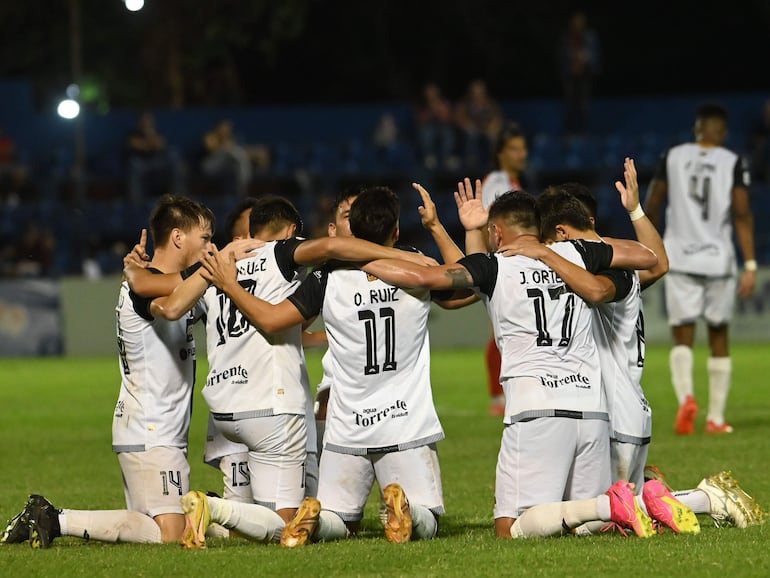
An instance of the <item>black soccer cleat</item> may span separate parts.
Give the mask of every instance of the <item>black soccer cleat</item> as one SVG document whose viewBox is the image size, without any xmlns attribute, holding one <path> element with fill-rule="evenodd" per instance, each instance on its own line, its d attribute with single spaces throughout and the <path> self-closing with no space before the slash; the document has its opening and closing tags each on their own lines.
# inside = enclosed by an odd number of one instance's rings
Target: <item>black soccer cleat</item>
<svg viewBox="0 0 770 578">
<path fill-rule="evenodd" d="M 22 511 L 8 521 L 7 525 L 0 539 L 0 544 L 14 544 L 26 542 L 29 538 L 29 500 Z"/>
<path fill-rule="evenodd" d="M 61 536 L 59 521 L 58 517 L 61 511 L 53 506 L 47 499 L 40 495 L 31 495 L 28 502 L 27 508 L 29 519 L 29 532 L 28 536 L 30 544 L 33 549 L 49 548 L 55 538 Z"/>
</svg>

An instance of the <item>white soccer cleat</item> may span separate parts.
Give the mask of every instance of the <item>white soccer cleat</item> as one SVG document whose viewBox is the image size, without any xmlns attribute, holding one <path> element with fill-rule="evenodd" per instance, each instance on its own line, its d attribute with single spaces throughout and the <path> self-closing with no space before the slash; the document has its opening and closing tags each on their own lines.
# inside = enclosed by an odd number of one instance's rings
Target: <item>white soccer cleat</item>
<svg viewBox="0 0 770 578">
<path fill-rule="evenodd" d="M 740 487 L 730 471 L 724 471 L 703 479 L 696 487 L 708 495 L 710 506 L 710 514 L 717 527 L 734 526 L 741 528 L 745 528 L 749 526 L 763 524 L 767 515 L 756 501 Z"/>
</svg>

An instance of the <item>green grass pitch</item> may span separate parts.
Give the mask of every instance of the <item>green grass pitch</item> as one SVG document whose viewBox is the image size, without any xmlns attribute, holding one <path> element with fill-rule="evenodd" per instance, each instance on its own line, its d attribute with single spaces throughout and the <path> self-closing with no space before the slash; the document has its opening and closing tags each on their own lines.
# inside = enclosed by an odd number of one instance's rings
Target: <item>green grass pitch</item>
<svg viewBox="0 0 770 578">
<path fill-rule="evenodd" d="M 698 536 L 678 536 L 668 533 L 646 540 L 610 535 L 579 539 L 570 537 L 507 542 L 494 538 L 492 514 L 495 463 L 502 426 L 500 419 L 488 417 L 483 355 L 480 350 L 435 351 L 432 364 L 434 395 L 447 437 L 439 446 L 447 513 L 442 520 L 439 539 L 396 546 L 384 541 L 373 502 L 368 505 L 363 532 L 357 539 L 290 550 L 233 540 L 211 541 L 207 551 L 185 551 L 175 545 L 115 545 L 58 538 L 50 550 L 33 551 L 26 544 L 0 546 L 0 576 L 354 576 L 358 575 L 473 576 L 770 576 L 770 525 L 745 529 L 715 529 L 708 517 L 701 518 L 703 531 Z M 110 450 L 111 415 L 118 391 L 118 359 L 61 359 L 4 359 L 0 364 L 0 523 L 16 513 L 30 493 L 43 493 L 59 507 L 82 509 L 120 509 L 125 507 L 119 465 Z M 734 375 L 727 416 L 736 429 L 732 435 L 717 437 L 702 434 L 707 396 L 704 348 L 696 349 L 696 394 L 702 406 L 696 435 L 679 438 L 672 433 L 675 403 L 668 376 L 668 347 L 649 347 L 644 382 L 655 416 L 650 462 L 659 465 L 675 488 L 692 488 L 706 475 L 728 468 L 766 509 L 770 503 L 770 393 L 767 388 L 769 369 L 767 344 L 734 346 Z M 218 472 L 201 463 L 205 436 L 205 404 L 197 393 L 190 445 L 193 489 L 222 491 Z M 313 383 L 320 379 L 320 354 L 312 351 L 308 357 Z M 200 363 L 198 383 L 202 383 L 206 364 Z"/>
</svg>

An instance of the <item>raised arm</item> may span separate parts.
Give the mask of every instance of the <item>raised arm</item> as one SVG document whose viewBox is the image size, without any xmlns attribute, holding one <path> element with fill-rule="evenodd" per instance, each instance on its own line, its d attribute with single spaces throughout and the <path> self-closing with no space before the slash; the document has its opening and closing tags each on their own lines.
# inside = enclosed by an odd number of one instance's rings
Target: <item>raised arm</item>
<svg viewBox="0 0 770 578">
<path fill-rule="evenodd" d="M 668 272 L 669 268 L 669 262 L 663 241 L 658 231 L 641 207 L 637 174 L 634 161 L 627 157 L 624 163 L 624 184 L 617 180 L 614 185 L 620 194 L 621 202 L 628 212 L 632 222 L 638 241 L 654 252 L 658 259 L 657 263 L 653 268 L 638 271 L 642 288 L 648 287 Z"/>
<path fill-rule="evenodd" d="M 417 208 L 421 218 L 423 227 L 430 232 L 438 248 L 445 263 L 454 263 L 465 256 L 448 233 L 438 217 L 435 204 L 427 190 L 421 185 L 417 183 L 412 183 L 413 188 L 420 194 L 423 204 Z"/>
<path fill-rule="evenodd" d="M 658 261 L 656 254 L 644 245 L 636 241 L 624 239 L 606 238 L 602 236 L 602 240 L 613 247 L 613 256 L 611 266 L 613 268 L 618 268 L 642 270 L 653 268 L 657 265 Z"/>
<path fill-rule="evenodd" d="M 159 297 L 153 300 L 150 306 L 150 311 L 153 316 L 171 320 L 179 319 L 192 309 L 205 292 L 209 285 L 208 281 L 203 277 L 203 269 L 201 268 L 195 273 L 177 285 L 168 296 Z"/>
<path fill-rule="evenodd" d="M 486 253 L 488 249 L 487 243 L 486 228 L 488 221 L 488 211 L 484 208 L 482 200 L 482 183 L 480 179 L 475 180 L 475 194 L 469 178 L 465 178 L 463 182 L 458 182 L 458 190 L 453 194 L 458 208 L 458 216 L 466 232 L 466 254 Z"/>
<path fill-rule="evenodd" d="M 745 266 L 739 282 L 738 293 L 741 298 L 749 297 L 753 293 L 756 282 L 756 272 L 757 264 L 755 259 L 754 228 L 753 214 L 751 210 L 748 189 L 743 186 L 735 186 L 732 192 L 732 204 L 734 224 L 737 240 L 741 250 Z"/>
<path fill-rule="evenodd" d="M 458 289 L 472 287 L 474 283 L 471 275 L 466 268 L 461 265 L 456 264 L 428 267 L 400 260 L 384 259 L 373 261 L 361 267 L 363 270 L 392 285 L 405 288 L 421 288 L 441 290 L 446 289 Z"/>
<path fill-rule="evenodd" d="M 290 301 L 285 300 L 277 304 L 272 304 L 249 293 L 237 282 L 237 271 L 233 253 L 225 256 L 214 248 L 211 254 L 204 256 L 201 276 L 224 292 L 247 319 L 255 326 L 268 333 L 276 333 L 298 324 L 302 324 L 305 320 L 303 316 Z"/>
</svg>

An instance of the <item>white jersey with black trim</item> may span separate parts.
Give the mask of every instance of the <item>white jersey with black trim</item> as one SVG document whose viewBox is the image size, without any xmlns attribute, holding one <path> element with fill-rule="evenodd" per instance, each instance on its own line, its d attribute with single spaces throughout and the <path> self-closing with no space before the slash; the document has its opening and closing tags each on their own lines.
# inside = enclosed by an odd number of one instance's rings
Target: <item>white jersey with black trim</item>
<svg viewBox="0 0 770 578">
<path fill-rule="evenodd" d="M 655 178 L 668 181 L 668 200 L 664 241 L 670 264 L 670 271 L 716 277 L 732 276 L 736 269 L 731 220 L 732 191 L 735 186 L 749 186 L 748 168 L 737 154 L 723 147 L 706 147 L 693 143 L 685 143 L 672 148 L 667 152 L 656 173 Z"/>
<path fill-rule="evenodd" d="M 632 275 L 632 288 L 624 298 L 615 302 L 603 303 L 592 309 L 594 318 L 593 331 L 598 350 L 601 368 L 602 382 L 607 398 L 612 436 L 617 441 L 639 445 L 649 443 L 651 434 L 651 410 L 641 385 L 645 354 L 644 318 L 639 277 L 635 271 Z"/>
<path fill-rule="evenodd" d="M 433 403 L 430 376 L 430 350 L 427 321 L 431 306 L 431 296 L 428 290 L 406 290 L 389 285 L 357 269 L 339 269 L 329 272 L 315 271 L 290 299 L 307 319 L 322 311 L 329 344 L 329 356 L 334 383 L 330 393 L 323 450 L 362 455 L 402 450 L 429 444 L 443 439 L 444 434 Z"/>
<path fill-rule="evenodd" d="M 309 384 L 301 343 L 301 327 L 297 325 L 277 334 L 266 334 L 251 324 L 224 293 L 215 287 L 210 287 L 203 296 L 208 308 L 207 323 L 207 351 L 210 368 L 203 394 L 215 420 L 230 420 L 284 414 L 305 415 Z M 294 292 L 299 282 L 298 266 L 293 262 L 293 251 L 302 240 L 291 239 L 286 241 L 270 242 L 254 251 L 252 255 L 237 262 L 238 282 L 251 294 L 273 304 L 279 303 Z"/>
<path fill-rule="evenodd" d="M 112 428 L 112 447 L 114 452 L 137 452 L 160 446 L 187 448 L 196 362 L 196 348 L 191 327 L 203 314 L 202 304 L 198 304 L 187 314 L 177 321 L 153 318 L 149 308 L 152 300 L 140 298 L 130 290 L 125 280 L 121 285 L 116 310 L 116 323 L 121 383 L 119 398 L 115 407 Z"/>
<path fill-rule="evenodd" d="M 505 171 L 501 170 L 497 170 L 489 173 L 485 178 L 482 184 L 482 202 L 485 209 L 489 208 L 496 198 L 505 193 L 512 190 L 521 189 L 520 183 L 511 180 L 510 175 Z"/>
<path fill-rule="evenodd" d="M 523 256 L 505 257 L 499 254 L 467 256 L 458 262 L 467 268 L 478 285 L 492 322 L 495 338 L 502 357 L 500 378 L 506 397 L 505 424 L 540 417 L 580 417 L 608 420 L 606 400 L 601 387 L 600 362 L 592 330 L 592 316 L 588 305 L 566 285 L 556 273 L 541 262 Z M 612 258 L 612 250 L 606 244 L 587 241 L 553 243 L 550 248 L 566 259 L 594 273 L 608 268 Z M 541 386 L 532 389 L 530 380 L 516 380 L 522 377 L 535 378 Z"/>
</svg>

